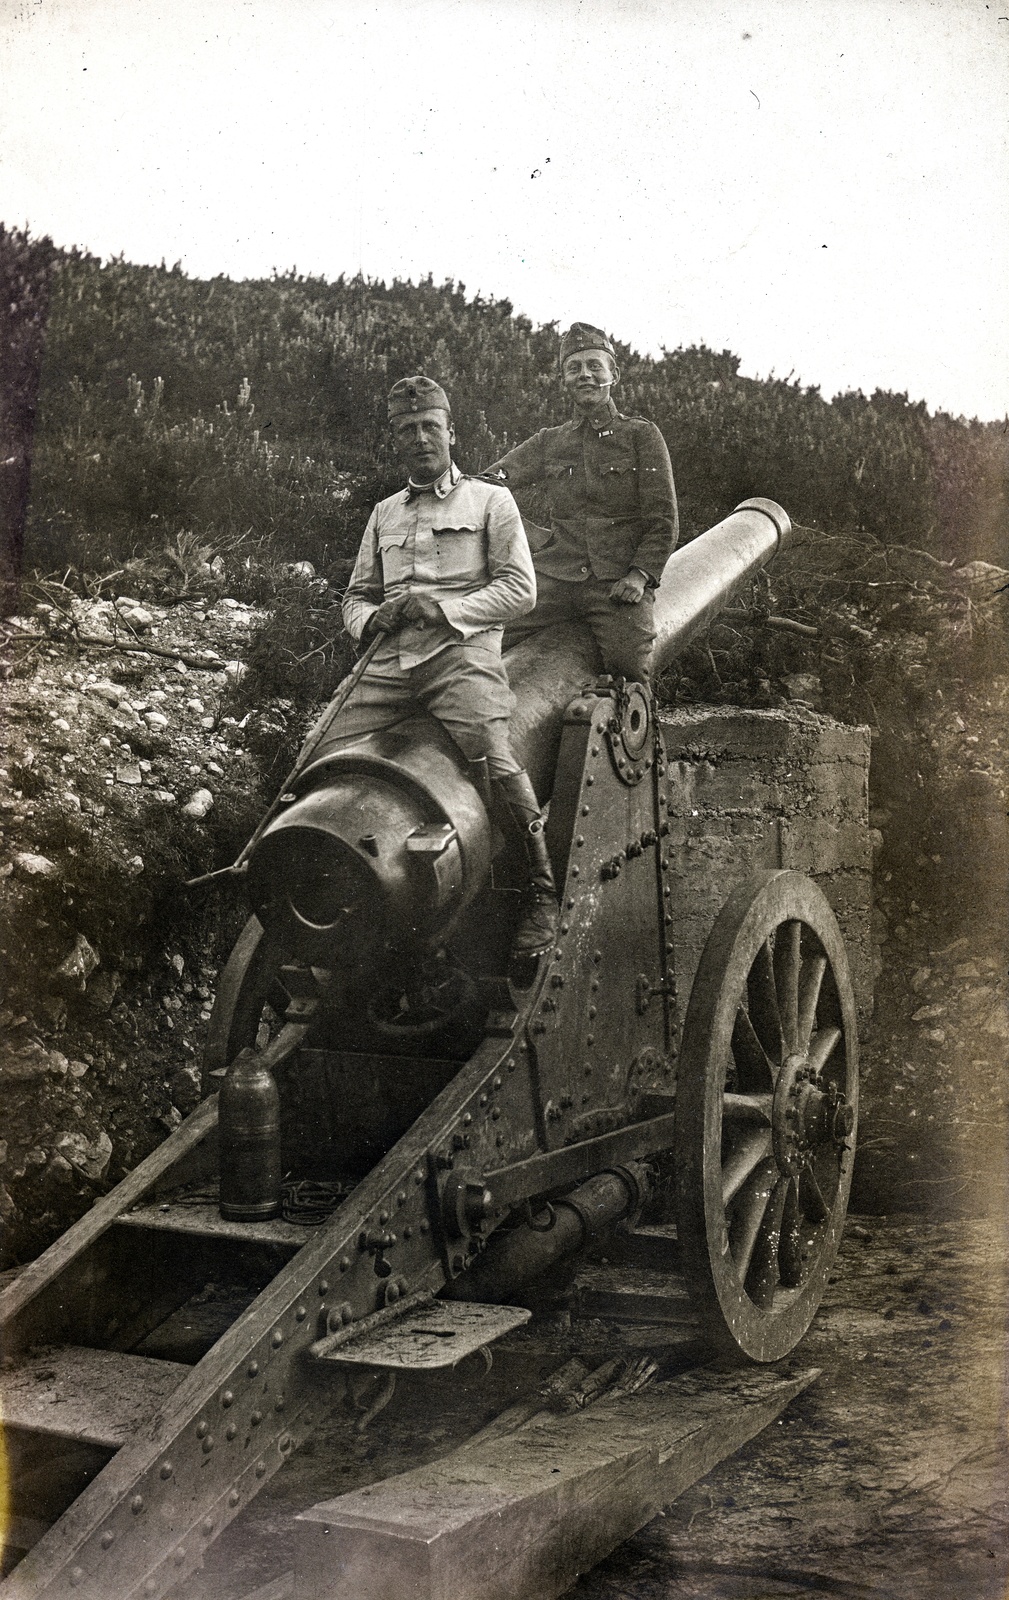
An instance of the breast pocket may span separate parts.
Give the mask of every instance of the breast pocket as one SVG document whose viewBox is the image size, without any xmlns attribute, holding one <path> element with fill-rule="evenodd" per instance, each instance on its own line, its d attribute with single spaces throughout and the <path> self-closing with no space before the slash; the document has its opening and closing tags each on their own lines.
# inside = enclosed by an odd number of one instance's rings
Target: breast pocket
<svg viewBox="0 0 1009 1600">
<path fill-rule="evenodd" d="M 432 528 L 432 545 L 438 581 L 453 583 L 474 583 L 485 582 L 487 577 L 485 538 L 483 528 L 470 525 L 443 525 Z"/>
<path fill-rule="evenodd" d="M 383 582 L 385 587 L 405 580 L 412 576 L 412 555 L 406 548 L 407 534 L 406 530 L 392 530 L 387 532 L 380 532 L 378 538 L 378 549 L 382 568 Z"/>
<path fill-rule="evenodd" d="M 636 510 L 638 494 L 638 479 L 637 464 L 632 454 L 607 452 L 600 460 L 596 469 L 601 491 L 607 509 L 615 513 L 626 513 Z"/>
</svg>

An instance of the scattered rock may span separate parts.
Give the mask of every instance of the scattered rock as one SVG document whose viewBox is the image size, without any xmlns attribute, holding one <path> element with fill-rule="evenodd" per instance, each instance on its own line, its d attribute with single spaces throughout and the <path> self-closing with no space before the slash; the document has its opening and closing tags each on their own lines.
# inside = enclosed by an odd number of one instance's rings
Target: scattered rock
<svg viewBox="0 0 1009 1600">
<path fill-rule="evenodd" d="M 131 876 L 136 876 L 140 874 L 144 871 L 144 862 L 142 857 L 138 854 L 130 858 L 127 863 Z"/>
<path fill-rule="evenodd" d="M 129 628 L 141 632 L 150 629 L 154 621 L 153 615 L 135 601 L 119 600 L 116 605 L 118 615 L 123 624 Z"/>
<path fill-rule="evenodd" d="M 100 1179 L 105 1173 L 111 1159 L 113 1148 L 112 1142 L 107 1133 L 102 1129 L 95 1140 L 89 1140 L 85 1134 L 67 1132 L 59 1135 L 54 1142 L 55 1152 L 65 1158 L 70 1164 L 87 1177 L 94 1180 Z"/>
<path fill-rule="evenodd" d="M 182 809 L 184 814 L 196 820 L 203 820 L 212 808 L 214 803 L 214 797 L 209 789 L 201 788 L 196 790 Z"/>
<path fill-rule="evenodd" d="M 910 988 L 916 993 L 920 992 L 924 987 L 931 975 L 931 967 L 923 966 L 916 970 L 910 981 Z"/>
<path fill-rule="evenodd" d="M 117 766 L 115 770 L 115 778 L 118 783 L 130 786 L 138 786 L 142 784 L 143 776 L 139 764 L 131 763 Z"/>
<path fill-rule="evenodd" d="M 165 730 L 169 725 L 169 718 L 162 713 L 157 711 L 149 711 L 143 714 L 145 722 L 154 730 Z"/>
<path fill-rule="evenodd" d="M 60 868 L 46 856 L 27 851 L 23 851 L 15 854 L 13 859 L 15 867 L 23 876 L 53 879 L 60 877 Z"/>
<path fill-rule="evenodd" d="M 83 991 L 89 977 L 100 966 L 100 957 L 90 944 L 85 935 L 78 933 L 72 948 L 55 969 L 53 976 L 55 980 Z"/>
<path fill-rule="evenodd" d="M 69 1069 L 69 1063 L 65 1055 L 55 1049 L 48 1049 L 38 1040 L 31 1040 L 5 1055 L 0 1064 L 0 1083 L 11 1084 L 39 1081 L 48 1076 L 65 1077 Z"/>
<path fill-rule="evenodd" d="M 248 670 L 247 666 L 241 661 L 236 659 L 226 662 L 224 669 L 224 676 L 232 687 L 242 682 L 246 675 Z"/>
<path fill-rule="evenodd" d="M 99 971 L 90 981 L 85 990 L 85 1002 L 94 1010 L 103 1014 L 108 1012 L 113 1004 L 120 985 L 120 975 L 116 972 Z"/>
<path fill-rule="evenodd" d="M 944 1006 L 935 1004 L 919 1008 L 913 1013 L 911 1020 L 916 1022 L 920 1022 L 938 1018 L 944 1015 L 946 1009 Z"/>
<path fill-rule="evenodd" d="M 823 692 L 821 680 L 816 674 L 796 673 L 783 676 L 781 682 L 790 701 L 816 706 L 822 702 Z"/>
<path fill-rule="evenodd" d="M 301 582 L 309 582 L 316 577 L 316 569 L 310 561 L 303 560 L 288 564 L 287 569 L 291 577 Z"/>
<path fill-rule="evenodd" d="M 168 1083 L 169 1092 L 174 1106 L 184 1115 L 188 1115 L 199 1103 L 201 1096 L 201 1073 L 195 1065 L 186 1065 L 174 1073 Z"/>
</svg>

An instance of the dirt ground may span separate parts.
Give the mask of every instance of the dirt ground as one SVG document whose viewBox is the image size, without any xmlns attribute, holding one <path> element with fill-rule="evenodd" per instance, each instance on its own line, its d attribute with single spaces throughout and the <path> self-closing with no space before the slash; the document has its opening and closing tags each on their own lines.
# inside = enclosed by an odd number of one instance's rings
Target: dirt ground
<svg viewBox="0 0 1009 1600">
<path fill-rule="evenodd" d="M 989 1600 L 1004 1596 L 1009 1582 L 1009 1453 L 1006 1436 L 1006 1284 L 1009 1231 L 1003 1218 L 928 1224 L 919 1217 L 851 1220 L 834 1280 L 799 1356 L 822 1369 L 822 1377 L 796 1400 L 779 1421 L 710 1474 L 572 1589 L 566 1600 L 771 1600 L 772 1596 L 833 1596 L 885 1600 Z"/>
</svg>

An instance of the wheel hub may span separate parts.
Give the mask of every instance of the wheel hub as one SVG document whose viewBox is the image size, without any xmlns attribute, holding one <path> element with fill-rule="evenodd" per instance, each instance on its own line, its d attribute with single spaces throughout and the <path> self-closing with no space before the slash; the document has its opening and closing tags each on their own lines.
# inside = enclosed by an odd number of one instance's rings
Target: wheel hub
<svg viewBox="0 0 1009 1600">
<path fill-rule="evenodd" d="M 785 1059 L 777 1080 L 772 1109 L 772 1130 L 774 1153 L 779 1170 L 789 1178 L 797 1178 L 815 1150 L 826 1144 L 843 1145 L 854 1128 L 854 1109 L 834 1084 L 821 1089 L 815 1070 L 808 1066 L 806 1054 L 792 1054 Z"/>
</svg>

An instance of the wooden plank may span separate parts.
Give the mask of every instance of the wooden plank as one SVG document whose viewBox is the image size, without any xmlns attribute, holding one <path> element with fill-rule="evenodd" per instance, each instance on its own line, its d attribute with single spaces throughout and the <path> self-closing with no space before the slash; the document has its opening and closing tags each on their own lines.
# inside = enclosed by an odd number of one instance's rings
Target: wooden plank
<svg viewBox="0 0 1009 1600">
<path fill-rule="evenodd" d="M 84 1347 L 63 1347 L 43 1351 L 0 1374 L 0 1410 L 4 1425 L 116 1451 L 142 1424 L 148 1423 L 191 1370 L 184 1364 Z"/>
<path fill-rule="evenodd" d="M 228 1239 L 245 1244 L 264 1244 L 288 1246 L 292 1255 L 317 1233 L 317 1228 L 309 1225 L 293 1223 L 280 1218 L 251 1222 L 234 1222 L 222 1217 L 215 1202 L 188 1203 L 166 1199 L 158 1202 L 139 1205 L 115 1218 L 116 1227 L 130 1227 L 197 1235 L 203 1238 Z"/>
<path fill-rule="evenodd" d="M 217 1127 L 217 1099 L 215 1095 L 205 1099 L 177 1129 L 107 1195 L 96 1202 L 85 1215 L 35 1260 L 23 1269 L 14 1281 L 0 1292 L 0 1328 L 7 1328 L 37 1296 L 46 1289 L 109 1228 L 119 1214 L 139 1201 L 167 1170 L 196 1147 Z"/>
<path fill-rule="evenodd" d="M 637 1266 L 589 1265 L 579 1270 L 573 1284 L 579 1313 L 584 1316 L 611 1318 L 621 1321 L 667 1322 L 697 1328 L 697 1319 L 689 1293 L 682 1279 L 668 1272 Z"/>
<path fill-rule="evenodd" d="M 426 1466 L 314 1506 L 295 1520 L 296 1592 L 302 1600 L 474 1600 L 552 1600 L 695 1481 L 761 1430 L 818 1375 L 814 1368 L 785 1378 L 771 1369 L 739 1371 L 708 1368 L 653 1386 L 637 1395 L 606 1398 L 587 1411 L 543 1420 L 542 1416 L 504 1437 L 489 1436 L 482 1447 L 461 1450 Z"/>
</svg>

